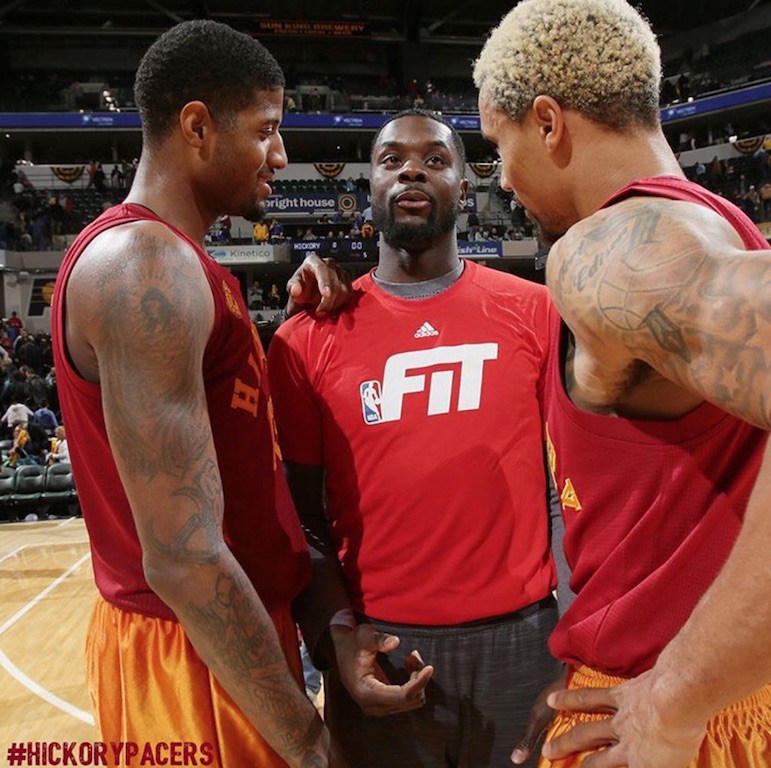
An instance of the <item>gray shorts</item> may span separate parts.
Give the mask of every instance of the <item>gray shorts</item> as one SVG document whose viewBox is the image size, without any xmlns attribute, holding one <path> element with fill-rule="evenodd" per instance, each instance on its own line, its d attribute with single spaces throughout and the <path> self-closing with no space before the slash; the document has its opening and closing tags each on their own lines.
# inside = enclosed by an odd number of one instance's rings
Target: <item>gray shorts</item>
<svg viewBox="0 0 771 768">
<path fill-rule="evenodd" d="M 396 651 L 380 659 L 381 667 L 392 682 L 405 683 L 404 657 L 416 648 L 425 662 L 434 666 L 435 671 L 426 691 L 426 704 L 419 710 L 380 718 L 365 716 L 350 697 L 333 670 L 325 675 L 325 719 L 343 755 L 352 768 L 511 768 L 510 754 L 523 734 L 532 702 L 543 687 L 556 677 L 560 667 L 548 652 L 547 641 L 557 621 L 556 601 L 548 599 L 508 616 L 452 627 L 412 626 L 369 620 L 379 630 L 400 636 L 402 642 Z"/>
</svg>

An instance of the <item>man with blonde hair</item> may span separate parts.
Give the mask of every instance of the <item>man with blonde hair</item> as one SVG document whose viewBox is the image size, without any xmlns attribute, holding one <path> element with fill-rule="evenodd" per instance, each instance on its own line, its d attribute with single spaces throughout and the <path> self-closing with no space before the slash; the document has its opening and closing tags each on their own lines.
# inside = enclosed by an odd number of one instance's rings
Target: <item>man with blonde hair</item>
<svg viewBox="0 0 771 768">
<path fill-rule="evenodd" d="M 551 636 L 551 651 L 570 666 L 569 690 L 550 694 L 547 702 L 559 711 L 542 754 L 556 765 L 592 768 L 682 768 L 686 766 L 768 766 L 771 761 L 771 622 L 770 507 L 771 469 L 767 441 L 771 418 L 771 284 L 771 252 L 755 225 L 733 205 L 686 180 L 661 131 L 658 106 L 661 55 L 649 24 L 625 0 L 523 0 L 492 33 L 475 66 L 483 134 L 500 148 L 503 187 L 514 192 L 550 248 L 546 279 L 562 320 L 552 356 L 546 430 L 552 474 L 560 494 L 566 527 L 565 546 L 577 597 Z"/>
</svg>

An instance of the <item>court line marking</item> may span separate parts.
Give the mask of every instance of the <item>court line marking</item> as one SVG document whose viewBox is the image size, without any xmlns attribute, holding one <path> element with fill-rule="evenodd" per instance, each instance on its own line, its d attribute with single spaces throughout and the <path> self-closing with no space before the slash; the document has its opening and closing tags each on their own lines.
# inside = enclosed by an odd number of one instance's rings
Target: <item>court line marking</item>
<svg viewBox="0 0 771 768">
<path fill-rule="evenodd" d="M 12 662 L 0 648 L 0 667 L 4 668 L 9 674 L 31 692 L 64 712 L 89 725 L 94 726 L 95 722 L 91 714 L 79 708 L 60 698 L 29 677 Z"/>
<path fill-rule="evenodd" d="M 21 546 L 9 553 L 1 557 L 0 558 L 0 563 L 7 559 L 16 555 L 30 545 L 21 545 Z"/>
<path fill-rule="evenodd" d="M 0 627 L 0 636 L 50 593 L 53 589 L 61 583 L 83 564 L 86 560 L 90 558 L 90 551 L 83 556 L 72 566 L 45 588 L 4 623 Z"/>
<path fill-rule="evenodd" d="M 57 696 L 32 679 L 14 664 L 0 648 L 0 667 L 4 668 L 10 675 L 31 692 L 64 712 L 92 726 L 95 724 L 93 716 L 89 713 L 73 705 Z M 0 636 L 76 570 L 90 557 L 90 552 L 81 558 L 64 573 L 56 579 L 3 624 L 0 628 Z"/>
<path fill-rule="evenodd" d="M 40 547 L 69 547 L 74 546 L 89 545 L 89 541 L 87 538 L 82 541 L 60 541 L 42 542 L 30 543 L 20 546 L 15 550 L 1 557 L 0 558 L 0 562 L 19 554 L 22 550 Z"/>
</svg>

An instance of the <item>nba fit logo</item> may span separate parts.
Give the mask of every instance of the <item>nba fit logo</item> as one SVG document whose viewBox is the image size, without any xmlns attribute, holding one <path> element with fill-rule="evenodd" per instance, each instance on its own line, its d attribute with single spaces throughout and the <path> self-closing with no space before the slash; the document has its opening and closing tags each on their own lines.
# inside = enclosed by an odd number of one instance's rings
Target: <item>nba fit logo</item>
<svg viewBox="0 0 771 768">
<path fill-rule="evenodd" d="M 453 393 L 457 386 L 456 411 L 478 410 L 480 406 L 485 362 L 498 359 L 498 343 L 482 343 L 440 347 L 395 354 L 388 358 L 385 365 L 382 380 L 369 380 L 360 384 L 360 396 L 365 424 L 376 424 L 401 420 L 404 396 L 428 392 L 426 411 L 428 416 L 451 413 L 453 403 Z"/>
</svg>

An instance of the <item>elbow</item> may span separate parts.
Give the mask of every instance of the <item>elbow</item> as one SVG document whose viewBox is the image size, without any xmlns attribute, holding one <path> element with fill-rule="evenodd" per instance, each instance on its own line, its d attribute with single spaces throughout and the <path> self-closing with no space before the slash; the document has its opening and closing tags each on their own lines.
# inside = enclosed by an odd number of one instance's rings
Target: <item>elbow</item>
<svg viewBox="0 0 771 768">
<path fill-rule="evenodd" d="M 198 551 L 180 556 L 165 552 L 147 551 L 143 552 L 143 573 L 149 588 L 173 609 L 180 599 L 188 600 L 191 595 L 200 594 L 199 584 L 201 579 L 206 577 L 212 567 L 217 567 L 223 559 L 225 545 L 205 551 Z"/>
</svg>

